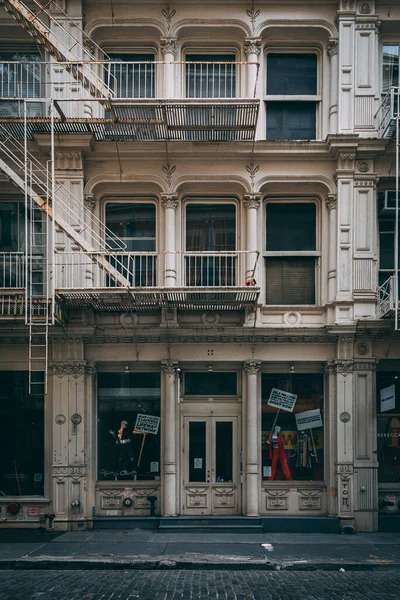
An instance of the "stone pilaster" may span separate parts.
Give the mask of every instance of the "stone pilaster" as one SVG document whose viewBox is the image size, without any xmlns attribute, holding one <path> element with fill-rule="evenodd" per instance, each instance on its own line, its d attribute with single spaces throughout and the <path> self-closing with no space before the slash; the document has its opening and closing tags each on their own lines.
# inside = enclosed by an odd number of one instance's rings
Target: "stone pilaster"
<svg viewBox="0 0 400 600">
<path fill-rule="evenodd" d="M 176 369 L 178 365 L 177 361 L 166 360 L 161 362 L 161 366 L 164 376 L 164 400 L 163 404 L 164 408 L 164 434 L 164 443 L 163 478 L 162 482 L 163 496 L 163 516 L 176 516 L 177 512 L 177 469 L 176 446 Z"/>
<path fill-rule="evenodd" d="M 176 265 L 176 237 L 175 216 L 175 212 L 178 205 L 178 198 L 177 194 L 161 194 L 161 202 L 164 209 L 164 244 L 165 256 L 164 285 L 167 287 L 175 287 L 177 278 Z"/>
<path fill-rule="evenodd" d="M 167 98 L 172 99 L 176 97 L 175 83 L 179 78 L 179 73 L 175 70 L 182 67 L 182 65 L 173 64 L 175 59 L 176 47 L 176 37 L 162 37 L 160 40 L 161 50 L 164 57 L 165 64 L 164 65 L 164 97 Z"/>
<path fill-rule="evenodd" d="M 330 58 L 330 96 L 329 119 L 329 132 L 332 134 L 336 134 L 338 130 L 338 75 L 339 77 L 338 68 L 338 40 L 335 38 L 330 38 L 327 47 L 327 51 Z"/>
<path fill-rule="evenodd" d="M 246 376 L 246 389 L 247 389 L 245 421 L 246 425 L 246 459 L 245 466 L 246 496 L 246 503 L 245 514 L 249 516 L 257 516 L 259 513 L 259 493 L 261 483 L 259 469 L 259 451 L 261 442 L 258 425 L 258 419 L 261 412 L 261 400 L 259 396 L 258 374 L 260 370 L 261 361 L 250 359 L 244 362 L 244 369 Z"/>
<path fill-rule="evenodd" d="M 257 242 L 257 234 L 258 212 L 261 201 L 261 194 L 259 193 L 244 194 L 244 206 L 246 210 L 246 249 L 248 253 L 246 256 L 246 269 L 245 278 L 246 282 L 249 278 L 253 278 L 257 281 L 255 269 L 256 259 L 257 255 L 255 251 L 259 246 Z"/>
</svg>

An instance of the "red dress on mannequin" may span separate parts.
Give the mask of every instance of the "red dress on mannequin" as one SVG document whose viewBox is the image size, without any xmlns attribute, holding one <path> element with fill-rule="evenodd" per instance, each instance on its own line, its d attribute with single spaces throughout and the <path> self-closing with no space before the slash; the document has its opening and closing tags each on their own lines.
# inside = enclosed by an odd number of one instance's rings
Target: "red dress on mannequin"
<svg viewBox="0 0 400 600">
<path fill-rule="evenodd" d="M 267 479 L 271 480 L 275 479 L 277 463 L 279 459 L 283 472 L 285 476 L 286 480 L 292 480 L 291 474 L 288 466 L 287 459 L 284 447 L 282 435 L 279 433 L 274 433 L 271 439 L 270 450 L 270 458 L 272 461 L 271 472 L 271 476 Z"/>
</svg>

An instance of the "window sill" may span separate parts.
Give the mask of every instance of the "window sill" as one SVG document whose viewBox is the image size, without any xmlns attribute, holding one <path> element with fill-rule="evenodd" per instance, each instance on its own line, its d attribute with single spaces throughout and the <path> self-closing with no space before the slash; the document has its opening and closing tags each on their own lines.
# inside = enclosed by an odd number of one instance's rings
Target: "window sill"
<svg viewBox="0 0 400 600">
<path fill-rule="evenodd" d="M 152 480 L 147 480 L 136 481 L 132 480 L 107 480 L 97 481 L 95 487 L 99 490 L 112 487 L 115 488 L 135 488 L 160 487 L 161 485 L 161 479 L 157 480 Z"/>
<path fill-rule="evenodd" d="M 4 496 L 0 495 L 0 503 L 4 503 L 17 502 L 20 504 L 34 504 L 32 503 L 41 504 L 45 504 L 51 502 L 50 498 L 41 496 L 31 496 L 27 495 L 23 496 L 7 496 L 9 495 Z"/>
</svg>

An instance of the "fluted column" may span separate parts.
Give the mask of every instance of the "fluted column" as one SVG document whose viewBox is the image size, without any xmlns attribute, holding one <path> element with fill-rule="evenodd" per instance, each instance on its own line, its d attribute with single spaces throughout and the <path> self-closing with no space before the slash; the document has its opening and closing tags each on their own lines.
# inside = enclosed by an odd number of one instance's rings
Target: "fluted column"
<svg viewBox="0 0 400 600">
<path fill-rule="evenodd" d="M 258 193 L 244 194 L 244 204 L 246 211 L 247 222 L 246 223 L 246 250 L 249 252 L 246 256 L 246 265 L 245 280 L 251 277 L 255 276 L 254 267 L 255 269 L 256 256 L 257 256 L 255 252 L 250 252 L 257 250 L 258 246 L 257 241 L 257 233 L 258 211 L 260 204 L 261 194 Z"/>
<path fill-rule="evenodd" d="M 244 362 L 244 370 L 246 374 L 247 385 L 246 412 L 246 439 L 247 443 L 246 450 L 246 508 L 245 512 L 247 516 L 258 516 L 259 512 L 259 491 L 260 487 L 259 468 L 259 454 L 258 449 L 261 442 L 257 426 L 260 403 L 258 396 L 258 375 L 260 368 L 261 362 L 251 359 Z"/>
<path fill-rule="evenodd" d="M 176 245 L 175 216 L 175 212 L 178 205 L 178 196 L 175 194 L 161 194 L 161 200 L 164 211 L 164 239 L 165 259 L 164 263 L 165 267 L 164 276 L 164 285 L 167 287 L 175 287 L 177 278 L 176 267 Z"/>
<path fill-rule="evenodd" d="M 175 82 L 178 78 L 178 73 L 174 71 L 178 66 L 173 64 L 175 59 L 176 45 L 176 37 L 164 37 L 160 39 L 161 46 L 161 50 L 164 56 L 165 65 L 164 66 L 164 97 L 172 99 L 176 97 L 175 86 Z"/>
<path fill-rule="evenodd" d="M 176 492 L 177 484 L 176 445 L 176 429 L 175 425 L 176 421 L 176 370 L 178 363 L 175 361 L 166 360 L 161 362 L 161 367 L 164 374 L 164 449 L 163 478 L 162 482 L 164 499 L 163 504 L 163 516 L 176 516 L 177 512 Z"/>
<path fill-rule="evenodd" d="M 244 44 L 244 51 L 246 56 L 247 62 L 252 63 L 258 63 L 259 56 L 261 51 L 261 38 L 246 38 Z M 246 77 L 247 85 L 247 98 L 252 98 L 257 96 L 256 92 L 257 80 L 258 64 L 253 64 L 251 65 L 247 65 L 246 69 L 247 69 Z"/>
<path fill-rule="evenodd" d="M 336 295 L 336 283 L 337 271 L 336 267 L 337 247 L 337 194 L 328 194 L 326 200 L 326 204 L 329 211 L 329 246 L 328 269 L 328 300 L 330 303 L 335 301 Z"/>
<path fill-rule="evenodd" d="M 329 120 L 329 132 L 335 135 L 338 131 L 338 80 L 339 76 L 338 69 L 338 40 L 332 37 L 329 41 L 327 49 L 331 64 L 330 75 L 330 97 Z"/>
</svg>

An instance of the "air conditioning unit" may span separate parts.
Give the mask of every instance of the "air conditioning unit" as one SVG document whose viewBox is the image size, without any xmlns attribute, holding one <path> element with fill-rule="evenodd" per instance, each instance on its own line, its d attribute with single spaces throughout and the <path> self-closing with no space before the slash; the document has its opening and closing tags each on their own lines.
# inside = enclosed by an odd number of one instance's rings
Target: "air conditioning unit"
<svg viewBox="0 0 400 600">
<path fill-rule="evenodd" d="M 394 217 L 396 208 L 396 190 L 386 190 L 379 193 L 380 215 L 384 215 Z M 400 212 L 400 193 L 399 195 L 399 214 Z"/>
</svg>

